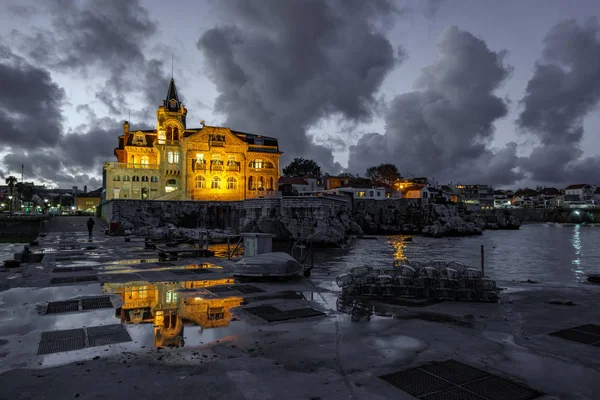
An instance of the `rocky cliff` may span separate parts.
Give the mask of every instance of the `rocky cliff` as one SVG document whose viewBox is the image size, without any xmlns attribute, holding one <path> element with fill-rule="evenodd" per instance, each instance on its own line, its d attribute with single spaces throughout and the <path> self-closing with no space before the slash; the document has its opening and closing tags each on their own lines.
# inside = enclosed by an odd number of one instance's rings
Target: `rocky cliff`
<svg viewBox="0 0 600 400">
<path fill-rule="evenodd" d="M 362 230 L 352 217 L 346 201 L 334 200 L 317 197 L 290 197 L 270 199 L 254 199 L 237 202 L 160 201 L 111 200 L 102 206 L 102 217 L 109 222 L 118 222 L 120 232 L 130 231 L 143 236 L 165 235 L 171 229 L 177 228 L 180 235 L 186 236 L 183 228 L 203 228 L 219 233 L 223 230 L 228 230 L 233 233 L 254 232 L 270 233 L 275 235 L 277 239 L 286 239 L 290 237 L 302 237 L 321 245 L 343 246 L 350 235 L 363 234 Z"/>
<path fill-rule="evenodd" d="M 383 201 L 365 200 L 354 202 L 355 209 L 354 216 L 357 222 L 366 233 L 377 234 L 422 234 L 434 237 L 479 235 L 485 229 L 518 229 L 521 225 L 520 221 L 508 212 L 503 212 L 485 216 L 473 213 L 461 205 L 447 204 L 430 204 L 420 205 L 414 202 L 403 200 L 387 200 Z"/>
</svg>

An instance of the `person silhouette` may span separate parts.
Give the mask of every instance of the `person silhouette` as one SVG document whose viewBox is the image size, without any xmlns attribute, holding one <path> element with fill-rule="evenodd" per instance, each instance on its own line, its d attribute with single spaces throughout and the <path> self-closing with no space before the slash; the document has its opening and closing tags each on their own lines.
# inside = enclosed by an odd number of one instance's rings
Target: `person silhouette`
<svg viewBox="0 0 600 400">
<path fill-rule="evenodd" d="M 95 223 L 93 219 L 93 218 L 90 217 L 86 223 L 87 225 L 89 236 L 90 240 L 92 237 L 92 235 L 93 227 Z"/>
</svg>

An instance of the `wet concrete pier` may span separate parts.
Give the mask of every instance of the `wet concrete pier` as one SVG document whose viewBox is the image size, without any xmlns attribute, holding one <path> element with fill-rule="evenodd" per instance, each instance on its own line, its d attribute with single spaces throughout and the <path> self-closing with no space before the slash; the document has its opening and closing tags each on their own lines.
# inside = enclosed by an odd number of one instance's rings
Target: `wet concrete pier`
<svg viewBox="0 0 600 400">
<path fill-rule="evenodd" d="M 45 254 L 43 262 L 0 272 L 0 372 L 1 398 L 20 399 L 114 398 L 147 397 L 233 399 L 597 399 L 600 388 L 600 314 L 596 311 L 600 286 L 589 284 L 564 286 L 516 282 L 497 282 L 503 289 L 498 303 L 445 302 L 416 306 L 369 300 L 372 312 L 357 322 L 336 307 L 341 292 L 326 265 L 316 265 L 310 279 L 302 277 L 288 281 L 239 281 L 231 278 L 232 262 L 221 258 L 191 258 L 180 260 L 158 260 L 158 252 L 144 249 L 143 237 L 126 242 L 123 237 L 105 236 L 100 221 L 96 225 L 93 239 L 89 242 L 84 217 L 60 217 L 50 222 L 47 235 L 39 240 Z"/>
</svg>

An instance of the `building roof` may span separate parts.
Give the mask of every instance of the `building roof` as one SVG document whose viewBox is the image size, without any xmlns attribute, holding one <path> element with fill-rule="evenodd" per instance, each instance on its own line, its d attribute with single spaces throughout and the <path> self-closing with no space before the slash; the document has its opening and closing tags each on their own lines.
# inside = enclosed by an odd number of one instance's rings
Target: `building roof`
<svg viewBox="0 0 600 400">
<path fill-rule="evenodd" d="M 581 189 L 587 186 L 592 186 L 588 184 L 572 184 L 574 185 L 569 185 L 565 190 Z"/>
<path fill-rule="evenodd" d="M 427 188 L 423 185 L 412 185 L 402 189 L 402 192 L 415 191 L 419 191 Z"/>
<path fill-rule="evenodd" d="M 81 193 L 77 194 L 77 197 L 101 197 L 102 187 L 95 190 L 85 193 Z"/>
<path fill-rule="evenodd" d="M 307 181 L 301 178 L 295 177 L 289 177 L 283 176 L 279 178 L 279 185 L 289 184 L 292 185 L 308 185 Z"/>
<path fill-rule="evenodd" d="M 167 95 L 164 102 L 164 106 L 170 111 L 179 111 L 181 104 L 179 99 L 174 81 L 174 79 L 171 79 L 169 86 Z"/>
</svg>

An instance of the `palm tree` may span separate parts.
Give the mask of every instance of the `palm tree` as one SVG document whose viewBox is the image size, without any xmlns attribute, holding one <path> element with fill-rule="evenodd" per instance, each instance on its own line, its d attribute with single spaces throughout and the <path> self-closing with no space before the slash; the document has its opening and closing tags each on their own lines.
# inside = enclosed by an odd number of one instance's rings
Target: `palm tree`
<svg viewBox="0 0 600 400">
<path fill-rule="evenodd" d="M 16 182 L 17 184 L 17 178 L 13 176 L 9 176 L 9 177 L 5 179 L 5 183 L 8 185 L 10 192 L 11 197 L 13 194 L 13 187 L 14 189 Z"/>
<path fill-rule="evenodd" d="M 5 179 L 5 181 L 9 188 L 10 192 L 10 210 L 12 213 L 13 199 L 13 189 L 15 185 L 17 182 L 17 178 L 16 178 L 13 176 L 9 176 L 9 177 Z"/>
</svg>

